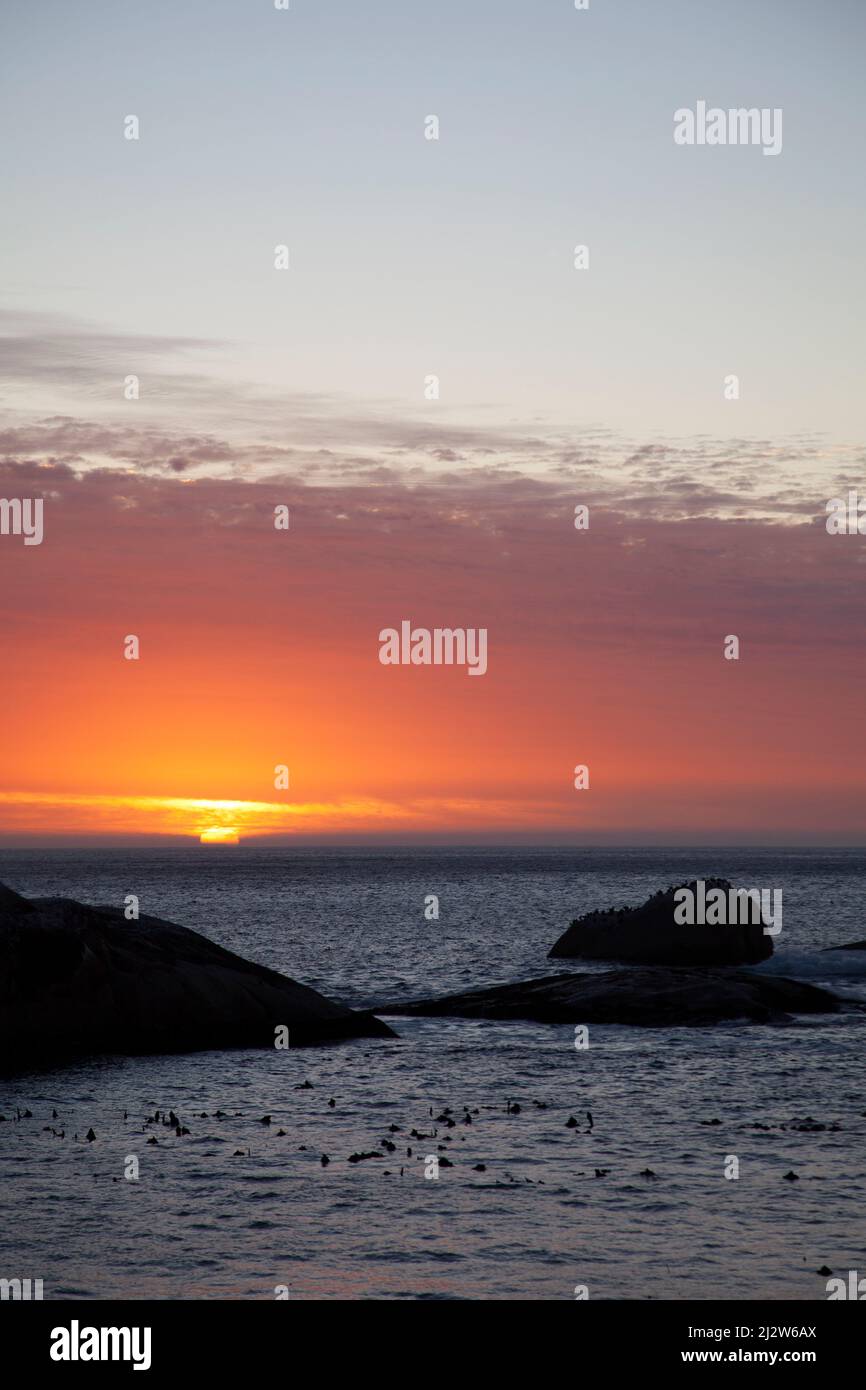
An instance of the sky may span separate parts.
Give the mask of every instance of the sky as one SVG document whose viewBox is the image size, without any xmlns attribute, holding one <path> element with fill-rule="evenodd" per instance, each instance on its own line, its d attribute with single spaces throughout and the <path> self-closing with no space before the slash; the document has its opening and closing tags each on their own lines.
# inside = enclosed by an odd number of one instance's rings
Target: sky
<svg viewBox="0 0 866 1390">
<path fill-rule="evenodd" d="M 43 498 L 43 544 L 0 534 L 0 657 L 3 666 L 0 844 L 258 836 L 596 843 L 864 843 L 866 822 L 862 761 L 864 536 L 827 534 L 826 501 L 858 487 L 864 499 L 862 65 L 866 12 L 858 3 L 611 3 L 338 3 L 201 0 L 64 4 L 2 9 L 0 73 L 4 218 L 0 234 L 0 498 Z M 402 622 L 488 630 L 489 669 L 381 665 L 378 634 Z M 677 146 L 673 112 L 698 103 L 782 110 L 783 146 L 776 158 L 753 146 Z M 126 635 L 140 637 L 140 659 L 123 659 Z M 575 530 L 574 506 L 589 506 L 589 529 Z M 289 506 L 289 530 L 274 529 L 276 506 Z M 574 789 L 576 765 L 589 766 L 589 788 Z M 728 635 L 740 637 L 739 660 L 723 656 Z M 574 246 L 588 247 L 588 269 L 574 269 Z M 274 269 L 276 246 L 288 246 L 289 269 Z M 276 766 L 289 767 L 289 788 L 274 788 Z"/>
</svg>

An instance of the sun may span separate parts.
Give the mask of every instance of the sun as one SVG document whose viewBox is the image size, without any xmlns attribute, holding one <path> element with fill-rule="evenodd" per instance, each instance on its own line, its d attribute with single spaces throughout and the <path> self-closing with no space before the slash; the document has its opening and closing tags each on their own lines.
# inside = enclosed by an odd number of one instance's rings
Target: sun
<svg viewBox="0 0 866 1390">
<path fill-rule="evenodd" d="M 226 844 L 235 845 L 239 844 L 239 834 L 237 829 L 229 827 L 213 827 L 201 831 L 200 838 L 200 844 Z"/>
</svg>

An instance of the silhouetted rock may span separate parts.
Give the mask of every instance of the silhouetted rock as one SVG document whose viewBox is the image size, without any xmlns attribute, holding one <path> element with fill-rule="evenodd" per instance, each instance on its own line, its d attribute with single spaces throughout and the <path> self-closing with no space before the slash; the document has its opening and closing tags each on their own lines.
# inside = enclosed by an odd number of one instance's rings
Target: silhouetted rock
<svg viewBox="0 0 866 1390">
<path fill-rule="evenodd" d="M 727 879 L 708 879 L 671 887 L 652 896 L 642 906 L 594 911 L 573 922 L 548 953 L 550 958 L 573 958 L 630 961 L 648 964 L 713 966 L 757 963 L 770 957 L 773 950 L 772 937 L 764 933 L 762 921 L 733 921 L 716 924 L 676 922 L 674 894 L 688 888 L 698 897 L 702 882 L 707 896 L 715 889 L 724 892 L 730 917 L 760 915 L 745 898 L 736 908 L 730 894 L 735 891 Z"/>
<path fill-rule="evenodd" d="M 276 1028 L 286 1026 L 291 1047 L 353 1037 L 393 1037 L 393 1031 L 369 1013 L 354 1012 L 276 972 L 243 959 L 193 931 L 147 915 L 129 922 L 121 909 L 87 906 L 71 899 L 26 899 L 0 885 L 0 1067 L 8 1073 L 85 1054 L 106 1053 L 136 1054 L 241 1047 L 274 1047 Z"/>
<path fill-rule="evenodd" d="M 743 1018 L 760 1023 L 786 1022 L 795 1013 L 839 1012 L 844 1003 L 827 991 L 798 981 L 741 970 L 689 968 L 635 967 L 624 970 L 589 973 L 566 973 L 431 999 L 382 1006 L 377 1012 L 387 1015 L 413 1015 L 500 1019 L 520 1019 L 569 1024 L 627 1024 L 643 1026 L 673 1026 L 707 1024 L 723 1020 Z"/>
<path fill-rule="evenodd" d="M 826 951 L 842 951 L 859 950 L 866 951 L 866 940 L 859 940 L 861 941 L 852 942 L 841 945 L 826 948 L 822 948 Z"/>
</svg>

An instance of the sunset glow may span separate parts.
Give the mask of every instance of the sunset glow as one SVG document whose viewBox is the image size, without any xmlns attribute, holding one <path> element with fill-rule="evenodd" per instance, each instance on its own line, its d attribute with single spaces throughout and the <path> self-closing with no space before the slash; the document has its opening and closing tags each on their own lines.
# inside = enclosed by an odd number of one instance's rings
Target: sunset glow
<svg viewBox="0 0 866 1390">
<path fill-rule="evenodd" d="M 44 835 L 99 839 L 107 836 L 258 837 L 423 835 L 428 837 L 524 835 L 569 842 L 718 837 L 733 843 L 779 835 L 853 842 L 866 833 L 862 770 L 850 757 L 859 735 L 864 649 L 849 639 L 862 600 L 856 539 L 829 536 L 819 518 L 802 523 L 668 518 L 650 503 L 633 515 L 602 501 L 587 532 L 574 532 L 571 488 L 554 482 L 465 481 L 459 515 L 432 484 L 312 489 L 230 481 L 178 482 L 70 471 L 50 463 L 0 478 L 5 494 L 51 483 L 44 544 L 34 549 L 0 547 L 0 591 L 15 620 L 14 657 L 4 667 L 5 746 L 0 788 L 0 834 L 22 844 Z M 488 629 L 488 669 L 479 680 L 455 666 L 381 665 L 378 633 L 407 620 L 433 628 L 449 623 Z M 274 497 L 287 496 L 299 519 L 288 533 L 273 528 Z M 739 662 L 723 660 L 723 637 L 738 631 L 743 645 Z M 573 768 L 590 764 L 590 790 L 574 790 Z M 140 659 L 124 659 L 124 636 L 140 637 Z M 289 789 L 276 790 L 275 767 L 290 769 Z M 453 577 L 473 572 L 471 600 Z M 80 559 L 98 553 L 98 571 Z"/>
</svg>

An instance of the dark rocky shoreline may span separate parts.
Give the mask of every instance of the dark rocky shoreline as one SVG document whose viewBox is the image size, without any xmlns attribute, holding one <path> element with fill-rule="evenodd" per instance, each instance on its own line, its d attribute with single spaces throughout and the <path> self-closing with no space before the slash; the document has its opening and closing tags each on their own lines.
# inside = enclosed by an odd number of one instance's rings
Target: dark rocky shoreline
<svg viewBox="0 0 866 1390">
<path fill-rule="evenodd" d="M 82 1055 L 167 1053 L 237 1047 L 275 1047 L 275 1029 L 286 1027 L 291 1048 L 356 1037 L 391 1038 L 393 1031 L 370 1013 L 355 1012 L 282 975 L 225 950 L 198 933 L 150 915 L 127 921 L 122 910 L 88 906 L 71 899 L 26 899 L 0 885 L 0 1069 L 6 1073 L 65 1062 Z"/>
<path fill-rule="evenodd" d="M 517 1019 L 570 1024 L 623 1024 L 641 1027 L 695 1026 L 736 1019 L 762 1024 L 789 1023 L 794 1015 L 866 1009 L 804 982 L 734 967 L 667 961 L 672 948 L 669 907 L 674 889 L 656 895 L 640 908 L 592 914 L 571 926 L 549 954 L 610 954 L 631 950 L 637 963 L 604 971 L 559 974 L 411 1001 L 391 1001 L 371 1010 L 354 1011 L 279 973 L 246 960 L 193 931 L 147 914 L 130 921 L 119 908 L 89 906 L 72 899 L 26 899 L 0 884 L 0 1072 L 7 1074 L 66 1063 L 84 1055 L 167 1053 L 235 1048 L 274 1048 L 277 1028 L 287 1029 L 291 1048 L 356 1038 L 394 1038 L 394 1031 L 376 1015 Z M 767 938 L 723 937 L 731 928 L 714 926 L 705 930 L 695 950 L 760 951 L 762 960 L 773 947 Z M 581 939 L 574 951 L 561 949 L 578 928 Z M 662 960 L 640 964 L 648 954 Z M 834 949 L 862 949 L 855 943 Z"/>
<path fill-rule="evenodd" d="M 654 894 L 639 906 L 593 911 L 572 922 L 548 953 L 550 958 L 569 958 L 617 961 L 670 966 L 718 966 L 756 964 L 769 958 L 773 951 L 772 935 L 766 933 L 760 909 L 746 911 L 746 902 L 736 902 L 736 890 L 728 880 L 714 878 L 673 886 Z M 719 922 L 679 921 L 676 895 L 685 891 L 704 901 L 713 893 L 722 897 L 730 920 Z"/>
<path fill-rule="evenodd" d="M 830 992 L 799 981 L 742 970 L 650 967 L 637 966 L 622 970 L 560 974 L 417 1001 L 382 1005 L 376 1012 L 389 1016 L 444 1016 L 490 1019 L 524 1019 L 542 1022 L 576 1024 L 624 1024 L 647 1027 L 694 1026 L 741 1018 L 756 1023 L 790 1023 L 793 1014 L 834 1013 L 847 1006 Z"/>
</svg>

